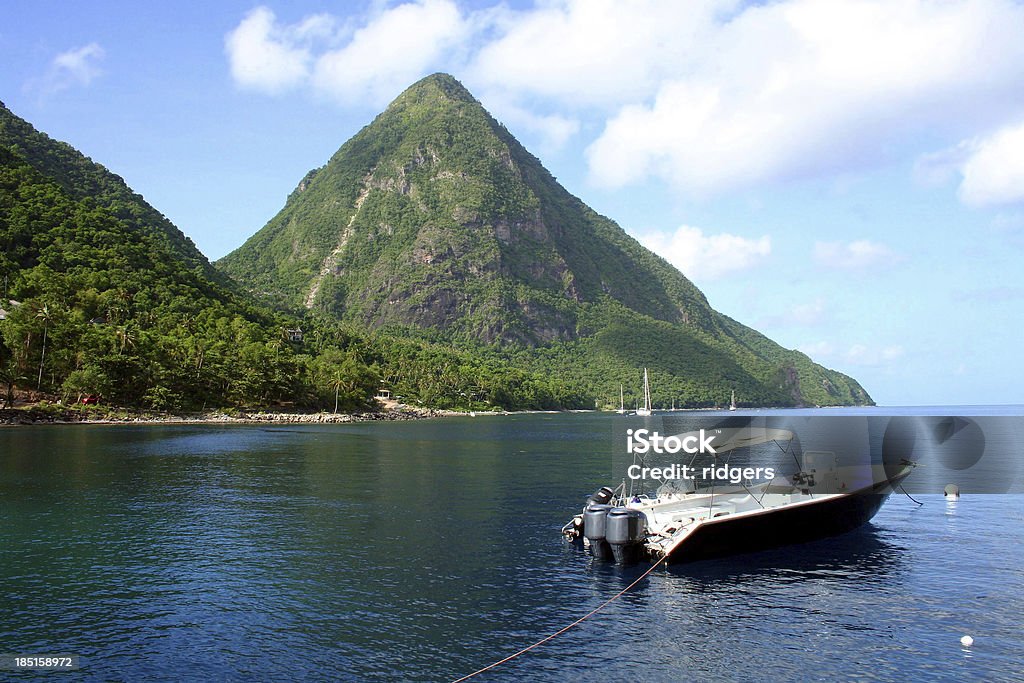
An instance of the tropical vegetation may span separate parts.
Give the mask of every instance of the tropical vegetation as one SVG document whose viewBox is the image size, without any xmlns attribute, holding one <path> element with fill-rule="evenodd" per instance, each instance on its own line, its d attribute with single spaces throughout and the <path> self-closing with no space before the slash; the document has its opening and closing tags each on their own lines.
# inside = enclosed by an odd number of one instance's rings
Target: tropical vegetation
<svg viewBox="0 0 1024 683">
<path fill-rule="evenodd" d="M 593 408 L 617 405 L 621 382 L 628 400 L 638 396 L 641 367 L 650 367 L 656 405 L 721 406 L 733 389 L 747 405 L 858 404 L 871 400 L 853 379 L 819 366 L 711 309 L 698 289 L 677 271 L 571 195 L 452 78 L 440 74 L 415 85 L 335 154 L 326 166 L 307 173 L 278 216 L 215 268 L 185 235 L 117 176 L 68 145 L 49 138 L 0 105 L 0 399 L 9 405 L 18 393 L 76 405 L 84 402 L 162 411 L 262 408 L 340 411 L 367 409 L 382 388 L 409 405 L 480 410 Z"/>
</svg>

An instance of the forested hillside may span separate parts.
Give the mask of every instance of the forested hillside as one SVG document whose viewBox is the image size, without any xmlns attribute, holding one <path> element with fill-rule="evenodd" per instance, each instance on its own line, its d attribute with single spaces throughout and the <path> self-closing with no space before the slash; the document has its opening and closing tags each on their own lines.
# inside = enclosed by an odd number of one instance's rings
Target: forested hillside
<svg viewBox="0 0 1024 683">
<path fill-rule="evenodd" d="M 379 338 L 314 313 L 299 317 L 276 312 L 253 301 L 220 275 L 176 227 L 138 196 L 121 179 L 67 145 L 50 139 L 0 105 L 0 276 L 4 293 L 0 299 L 0 398 L 10 399 L 16 389 L 71 402 L 93 395 L 106 404 L 164 410 L 289 406 L 324 409 L 369 407 L 381 381 L 390 378 L 411 403 L 444 407 L 478 405 L 491 398 L 504 408 L 580 406 L 584 399 L 529 372 L 511 370 L 499 358 L 487 360 L 423 339 Z"/>
<path fill-rule="evenodd" d="M 260 301 L 295 313 L 316 312 L 378 334 L 428 337 L 479 357 L 503 359 L 514 366 L 542 373 L 558 386 L 578 386 L 591 406 L 617 402 L 620 382 L 628 392 L 639 393 L 642 367 L 650 367 L 657 406 L 721 406 L 735 389 L 744 405 L 832 405 L 870 402 L 870 398 L 854 379 L 817 365 L 800 352 L 785 350 L 764 336 L 714 311 L 698 288 L 662 258 L 644 248 L 613 221 L 596 213 L 567 191 L 455 78 L 437 73 L 411 86 L 336 152 L 324 166 L 306 173 L 279 213 L 241 247 L 216 264 Z"/>
<path fill-rule="evenodd" d="M 410 405 L 471 410 L 617 407 L 620 383 L 630 403 L 639 396 L 642 367 L 650 368 L 656 407 L 708 407 L 724 404 L 734 389 L 743 405 L 859 404 L 871 401 L 860 385 L 714 311 L 690 280 L 570 194 L 452 77 L 438 74 L 416 84 L 337 153 L 326 166 L 306 175 L 280 214 L 216 270 L 184 234 L 115 175 L 68 145 L 51 139 L 0 105 L 0 396 L 8 404 L 15 393 L 77 405 L 86 396 L 104 405 L 161 410 L 207 410 L 236 408 L 363 409 L 376 406 L 372 398 L 382 387 Z"/>
</svg>

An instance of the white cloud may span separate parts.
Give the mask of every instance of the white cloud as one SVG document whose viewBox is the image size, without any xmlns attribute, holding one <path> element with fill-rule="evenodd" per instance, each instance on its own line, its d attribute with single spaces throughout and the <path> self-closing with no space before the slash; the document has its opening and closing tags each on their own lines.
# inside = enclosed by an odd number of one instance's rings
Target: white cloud
<svg viewBox="0 0 1024 683">
<path fill-rule="evenodd" d="M 970 205 L 981 206 L 1024 202 L 1024 121 L 1015 125 L 1006 127 L 975 143 L 969 156 L 960 168 L 963 178 L 957 193 L 961 200 Z"/>
<path fill-rule="evenodd" d="M 687 68 L 698 58 L 703 37 L 711 30 L 716 16 L 736 4 L 735 0 L 693 0 L 677 3 L 654 0 L 556 0 L 525 10 L 502 15 L 494 28 L 498 36 L 483 46 L 475 57 L 471 72 L 475 80 L 502 85 L 516 92 L 543 96 L 574 104 L 619 105 L 624 101 L 647 97 L 655 92 L 662 79 Z"/>
<path fill-rule="evenodd" d="M 334 29 L 334 20 L 326 14 L 313 15 L 296 24 L 288 26 L 279 25 L 273 12 L 265 7 L 257 7 L 248 14 L 235 29 L 225 37 L 225 48 L 234 80 L 240 86 L 273 94 L 280 93 L 305 83 L 310 75 L 310 69 L 313 58 L 312 45 L 317 41 L 329 37 Z"/>
<path fill-rule="evenodd" d="M 801 345 L 797 349 L 810 357 L 824 362 L 858 366 L 880 366 L 889 364 L 899 359 L 905 355 L 905 348 L 901 345 L 893 345 L 877 347 L 871 347 L 864 344 L 857 343 L 843 349 L 838 348 L 833 344 L 827 341 L 820 341 Z"/>
<path fill-rule="evenodd" d="M 1016 121 L 989 134 L 964 140 L 946 149 L 923 155 L 915 162 L 914 176 L 919 183 L 926 186 L 943 186 L 959 178 L 958 197 L 964 204 L 980 207 L 1024 203 L 1024 121 Z"/>
<path fill-rule="evenodd" d="M 105 52 L 99 44 L 93 42 L 83 47 L 58 54 L 53 61 L 53 71 L 80 85 L 87 85 L 102 72 L 96 63 L 104 57 Z"/>
<path fill-rule="evenodd" d="M 846 243 L 838 242 L 816 242 L 814 246 L 814 259 L 820 265 L 827 268 L 835 268 L 849 270 L 857 270 L 875 267 L 893 265 L 902 261 L 902 257 L 885 245 L 865 239 Z"/>
<path fill-rule="evenodd" d="M 350 41 L 343 47 L 325 52 L 317 59 L 313 81 L 315 88 L 344 102 L 368 96 L 376 105 L 386 103 L 424 73 L 439 64 L 441 58 L 470 37 L 470 26 L 452 0 L 418 0 L 382 11 L 354 33 Z"/>
<path fill-rule="evenodd" d="M 608 122 L 588 154 L 593 180 L 601 185 L 618 186 L 658 176 L 693 194 L 710 193 L 741 186 L 859 168 L 877 162 L 926 127 L 931 131 L 961 131 L 966 123 L 1005 115 L 1021 106 L 1020 83 L 1024 75 L 1024 8 L 1008 0 L 950 0 L 942 3 L 917 0 L 791 0 L 745 8 L 723 21 L 715 21 L 698 37 L 702 55 L 695 61 L 684 60 L 660 86 L 653 101 L 627 103 Z"/>
<path fill-rule="evenodd" d="M 767 236 L 751 239 L 726 233 L 705 235 L 701 229 L 683 225 L 673 233 L 654 232 L 638 237 L 642 244 L 667 260 L 689 278 L 698 281 L 714 280 L 728 274 L 748 269 L 762 262 L 771 252 L 771 239 Z"/>
<path fill-rule="evenodd" d="M 40 79 L 31 81 L 25 85 L 27 91 L 36 90 L 43 95 L 49 95 L 76 86 L 84 87 L 89 85 L 103 73 L 98 64 L 105 56 L 105 51 L 98 43 L 93 42 L 84 46 L 60 53 L 53 59 L 45 76 Z"/>
<path fill-rule="evenodd" d="M 470 36 L 471 26 L 452 0 L 416 0 L 387 8 L 379 8 L 354 28 L 327 14 L 311 15 L 293 24 L 281 24 L 271 9 L 259 7 L 251 11 L 225 38 L 225 47 L 234 81 L 240 86 L 271 94 L 279 94 L 298 87 L 307 88 L 341 102 L 363 104 L 366 99 L 376 106 L 385 103 L 459 47 Z"/>
<path fill-rule="evenodd" d="M 460 76 L 510 123 L 556 147 L 580 132 L 593 136 L 587 154 L 591 180 L 600 186 L 619 187 L 655 178 L 695 196 L 807 177 L 843 177 L 892 159 L 920 155 L 922 145 L 949 139 L 950 151 L 925 156 L 915 170 L 919 179 L 932 185 L 964 173 L 961 195 L 966 202 L 987 204 L 1019 200 L 1021 156 L 1009 157 L 1015 128 L 982 140 L 969 149 L 953 144 L 1020 120 L 1024 107 L 1024 6 L 1013 0 L 778 0 L 768 3 L 744 3 L 739 0 L 694 0 L 680 4 L 655 0 L 544 0 L 519 11 L 495 0 L 490 5 L 461 5 L 452 0 L 409 0 L 398 4 L 375 0 L 366 11 L 346 19 L 314 14 L 293 24 L 280 23 L 265 6 L 251 11 L 225 39 L 233 79 L 244 87 L 277 94 L 298 87 L 347 105 L 379 107 L 418 78 L 438 69 Z"/>
<path fill-rule="evenodd" d="M 541 146 L 546 149 L 557 149 L 563 147 L 567 141 L 579 132 L 581 125 L 579 120 L 558 114 L 541 114 L 517 104 L 513 98 L 508 97 L 507 91 L 491 90 L 481 94 L 480 99 L 489 112 L 504 124 L 509 125 L 519 131 L 526 131 L 539 137 Z"/>
</svg>

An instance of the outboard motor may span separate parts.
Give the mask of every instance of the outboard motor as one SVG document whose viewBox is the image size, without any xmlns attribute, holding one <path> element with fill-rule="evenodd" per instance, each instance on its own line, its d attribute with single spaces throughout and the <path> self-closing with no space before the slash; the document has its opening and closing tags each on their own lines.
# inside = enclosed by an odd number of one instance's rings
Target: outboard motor
<svg viewBox="0 0 1024 683">
<path fill-rule="evenodd" d="M 615 492 L 609 487 L 605 486 L 600 488 L 588 498 L 587 503 L 588 505 L 593 504 L 608 504 L 611 500 Z"/>
<path fill-rule="evenodd" d="M 613 506 L 603 503 L 594 503 L 587 506 L 583 515 L 583 535 L 589 541 L 591 553 L 594 557 L 601 559 L 612 559 L 612 552 L 606 540 L 606 525 L 607 515 Z"/>
<path fill-rule="evenodd" d="M 616 564 L 632 564 L 640 558 L 647 533 L 647 520 L 643 512 L 635 509 L 618 507 L 608 511 L 605 518 L 605 541 L 610 547 Z"/>
</svg>

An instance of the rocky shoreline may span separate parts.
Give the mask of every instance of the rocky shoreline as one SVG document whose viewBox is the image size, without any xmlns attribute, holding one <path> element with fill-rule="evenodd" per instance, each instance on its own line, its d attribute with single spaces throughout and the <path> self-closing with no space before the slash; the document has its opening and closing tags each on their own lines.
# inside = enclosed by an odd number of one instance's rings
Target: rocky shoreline
<svg viewBox="0 0 1024 683">
<path fill-rule="evenodd" d="M 170 413 L 140 412 L 96 413 L 65 408 L 55 410 L 51 407 L 46 409 L 31 407 L 0 410 L 0 426 L 47 424 L 199 424 L 212 423 L 235 424 L 330 424 L 377 421 L 397 421 L 468 415 L 462 412 L 430 409 L 402 405 L 386 410 L 352 413 L 309 413 L 254 411 L 238 411 L 230 414 L 217 411 L 202 413 Z"/>
</svg>

